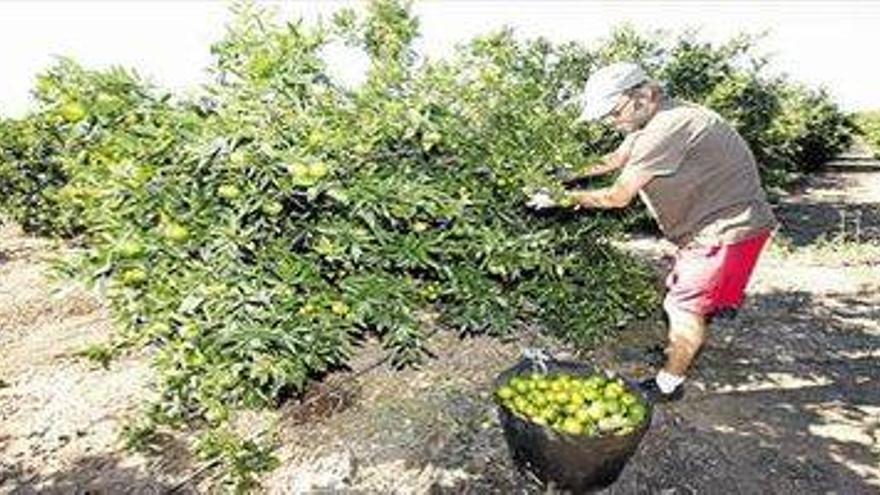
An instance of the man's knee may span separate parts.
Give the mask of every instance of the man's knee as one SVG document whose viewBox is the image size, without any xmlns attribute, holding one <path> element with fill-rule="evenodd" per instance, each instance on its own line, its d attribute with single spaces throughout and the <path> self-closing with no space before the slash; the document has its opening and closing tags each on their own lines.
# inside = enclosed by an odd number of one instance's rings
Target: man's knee
<svg viewBox="0 0 880 495">
<path fill-rule="evenodd" d="M 669 340 L 674 345 L 678 343 L 697 349 L 704 343 L 706 336 L 706 323 L 704 317 L 696 314 L 682 311 L 668 311 L 669 321 Z"/>
</svg>

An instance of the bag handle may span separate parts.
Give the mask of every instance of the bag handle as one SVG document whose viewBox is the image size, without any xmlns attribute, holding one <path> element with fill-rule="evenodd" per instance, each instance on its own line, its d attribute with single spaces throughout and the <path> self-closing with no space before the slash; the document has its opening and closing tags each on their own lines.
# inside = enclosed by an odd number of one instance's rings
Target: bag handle
<svg viewBox="0 0 880 495">
<path fill-rule="evenodd" d="M 551 354 L 546 349 L 540 348 L 525 348 L 522 353 L 524 359 L 529 361 L 533 371 L 539 371 L 543 374 L 547 374 L 548 370 L 547 363 L 554 360 Z"/>
</svg>

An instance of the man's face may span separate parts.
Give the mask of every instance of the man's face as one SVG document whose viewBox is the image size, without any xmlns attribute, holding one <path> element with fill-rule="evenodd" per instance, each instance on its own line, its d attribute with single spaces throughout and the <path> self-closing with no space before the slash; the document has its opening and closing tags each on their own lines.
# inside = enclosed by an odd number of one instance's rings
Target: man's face
<svg viewBox="0 0 880 495">
<path fill-rule="evenodd" d="M 619 97 L 618 102 L 606 118 L 608 119 L 615 129 L 624 133 L 628 134 L 644 127 L 650 119 L 652 114 L 648 96 L 639 91 L 629 94 L 625 93 Z"/>
</svg>

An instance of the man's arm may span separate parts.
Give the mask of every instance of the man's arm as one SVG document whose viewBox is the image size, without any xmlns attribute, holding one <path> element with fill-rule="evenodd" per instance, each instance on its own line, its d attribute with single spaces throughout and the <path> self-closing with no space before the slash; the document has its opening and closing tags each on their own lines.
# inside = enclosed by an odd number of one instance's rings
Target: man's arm
<svg viewBox="0 0 880 495">
<path fill-rule="evenodd" d="M 531 208 L 538 209 L 543 209 L 552 207 L 604 209 L 621 208 L 627 206 L 638 193 L 638 191 L 652 180 L 653 175 L 645 172 L 628 173 L 624 171 L 617 179 L 612 186 L 604 188 L 585 190 L 574 190 L 567 192 L 562 200 L 555 200 L 546 192 L 540 192 L 532 196 L 526 204 Z M 605 163 L 594 168 L 591 175 L 598 175 L 624 167 L 630 159 L 629 148 L 625 140 L 616 150 L 607 156 Z"/>
<path fill-rule="evenodd" d="M 630 155 L 624 150 L 619 148 L 606 156 L 605 156 L 602 162 L 596 165 L 585 167 L 578 173 L 578 178 L 585 178 L 603 175 L 621 168 L 625 165 Z"/>
<path fill-rule="evenodd" d="M 597 164 L 587 164 L 576 170 L 572 177 L 567 180 L 562 181 L 571 184 L 583 179 L 602 175 L 623 168 L 630 158 L 630 149 L 633 143 L 628 137 L 613 151 L 603 157 L 602 161 Z"/>
<path fill-rule="evenodd" d="M 571 191 L 568 195 L 574 205 L 574 209 L 585 208 L 602 209 L 621 208 L 627 206 L 637 194 L 639 190 L 650 182 L 654 176 L 646 173 L 625 174 L 620 175 L 613 185 L 609 187 L 590 190 Z"/>
</svg>

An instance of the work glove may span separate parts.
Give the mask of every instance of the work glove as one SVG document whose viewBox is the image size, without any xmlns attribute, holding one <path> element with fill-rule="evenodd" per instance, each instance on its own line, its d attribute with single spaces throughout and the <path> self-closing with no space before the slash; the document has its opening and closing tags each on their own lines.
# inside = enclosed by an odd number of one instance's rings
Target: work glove
<svg viewBox="0 0 880 495">
<path fill-rule="evenodd" d="M 545 191 L 539 191 L 531 196 L 526 203 L 527 207 L 532 209 L 539 210 L 556 207 L 557 205 L 556 201 L 552 199 L 549 193 Z"/>
</svg>

